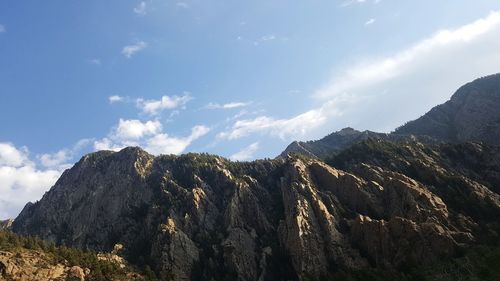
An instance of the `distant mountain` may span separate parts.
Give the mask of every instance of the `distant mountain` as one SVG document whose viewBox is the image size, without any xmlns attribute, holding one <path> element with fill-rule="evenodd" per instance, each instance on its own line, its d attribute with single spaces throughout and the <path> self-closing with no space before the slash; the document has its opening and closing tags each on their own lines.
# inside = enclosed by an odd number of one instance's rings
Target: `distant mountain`
<svg viewBox="0 0 500 281">
<path fill-rule="evenodd" d="M 428 114 L 397 129 L 394 133 L 386 134 L 347 128 L 316 141 L 292 143 L 277 159 L 248 162 L 233 162 L 221 157 L 204 154 L 189 154 L 178 156 L 152 156 L 138 147 L 129 147 L 118 152 L 102 151 L 86 155 L 62 176 L 40 201 L 27 204 L 10 228 L 19 235 L 35 235 L 45 240 L 80 248 L 108 252 L 123 244 L 123 257 L 147 273 L 147 280 L 235 280 L 250 281 L 285 280 L 500 280 L 500 154 L 499 135 L 500 75 L 495 75 L 477 80 L 460 88 L 450 101 L 431 110 Z"/>
<path fill-rule="evenodd" d="M 478 141 L 490 144 L 500 144 L 500 74 L 497 74 L 478 79 L 461 87 L 446 103 L 436 106 L 423 116 L 398 128 L 392 133 L 388 134 L 369 131 L 360 131 L 350 128 L 346 128 L 331 134 L 319 140 L 303 142 L 293 141 L 278 157 L 285 157 L 290 153 L 294 153 L 324 159 L 338 153 L 352 145 L 371 138 L 394 141 L 403 140 L 417 140 L 424 143 L 451 142 L 457 143 L 471 141 Z"/>
<path fill-rule="evenodd" d="M 286 157 L 289 153 L 294 153 L 321 158 L 327 157 L 333 153 L 337 153 L 347 148 L 353 144 L 371 138 L 388 138 L 387 134 L 373 132 L 371 131 L 358 131 L 352 128 L 345 128 L 341 130 L 333 133 L 319 140 L 302 142 L 294 141 L 281 153 L 280 157 Z"/>
<path fill-rule="evenodd" d="M 500 74 L 497 74 L 478 79 L 461 87 L 446 103 L 436 106 L 423 116 L 400 127 L 395 130 L 395 134 L 402 134 L 425 135 L 448 142 L 478 141 L 490 144 L 500 144 Z"/>
<path fill-rule="evenodd" d="M 401 134 L 395 134 L 379 133 L 371 131 L 359 131 L 352 128 L 345 128 L 341 130 L 330 134 L 319 140 L 302 142 L 296 141 L 293 142 L 277 157 L 284 158 L 289 154 L 296 154 L 323 159 L 330 157 L 334 154 L 337 154 L 353 145 L 369 139 L 375 139 L 393 141 L 401 141 L 405 140 L 410 141 L 419 141 L 425 143 L 438 143 L 439 141 L 430 137 Z"/>
</svg>

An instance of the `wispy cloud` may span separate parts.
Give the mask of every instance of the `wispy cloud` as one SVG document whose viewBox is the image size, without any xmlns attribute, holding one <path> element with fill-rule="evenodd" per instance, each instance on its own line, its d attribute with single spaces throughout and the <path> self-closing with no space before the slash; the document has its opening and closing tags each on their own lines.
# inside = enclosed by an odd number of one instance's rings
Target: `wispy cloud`
<svg viewBox="0 0 500 281">
<path fill-rule="evenodd" d="M 192 128 L 191 134 L 185 137 L 174 137 L 164 132 L 161 123 L 157 120 L 142 121 L 138 120 L 128 120 L 120 119 L 118 125 L 112 130 L 108 136 L 94 142 L 94 148 L 97 150 L 110 150 L 117 151 L 122 149 L 127 146 L 141 146 L 150 153 L 155 154 L 180 154 L 194 141 L 207 134 L 211 130 L 207 127 L 202 125 L 197 125 Z"/>
<path fill-rule="evenodd" d="M 117 95 L 113 95 L 108 97 L 109 103 L 111 104 L 119 102 L 123 102 L 124 101 L 124 97 Z"/>
<path fill-rule="evenodd" d="M 370 19 L 365 22 L 365 26 L 368 26 L 373 24 L 377 21 L 376 20 L 375 18 L 372 18 Z"/>
<path fill-rule="evenodd" d="M 347 92 L 366 87 L 392 79 L 403 74 L 418 65 L 418 62 L 431 56 L 437 52 L 443 50 L 450 49 L 458 45 L 463 45 L 473 41 L 482 35 L 489 32 L 500 25 L 500 12 L 493 12 L 487 17 L 454 30 L 441 30 L 429 38 L 421 41 L 413 46 L 394 55 L 383 59 L 368 63 L 364 63 L 347 69 L 344 73 L 336 77 L 324 87 L 316 93 L 316 97 L 327 98 Z"/>
<path fill-rule="evenodd" d="M 133 8 L 133 11 L 135 14 L 143 16 L 147 14 L 147 3 L 145 1 L 141 1 L 137 6 Z"/>
<path fill-rule="evenodd" d="M 205 108 L 210 109 L 231 109 L 245 107 L 249 105 L 251 103 L 245 102 L 232 102 L 223 104 L 215 103 L 211 102 L 205 106 Z"/>
<path fill-rule="evenodd" d="M 143 50 L 148 46 L 146 42 L 142 41 L 138 41 L 137 43 L 130 45 L 124 46 L 122 50 L 122 53 L 125 57 L 130 58 L 138 52 L 142 51 Z"/>
<path fill-rule="evenodd" d="M 312 110 L 288 119 L 277 119 L 266 116 L 259 116 L 253 119 L 238 120 L 227 130 L 218 134 L 217 137 L 220 139 L 232 140 L 237 139 L 256 133 L 267 134 L 278 137 L 284 140 L 304 135 L 310 130 L 322 125 L 326 119 L 321 109 L 317 110 Z"/>
<path fill-rule="evenodd" d="M 240 151 L 230 156 L 229 158 L 233 160 L 240 161 L 244 161 L 249 160 L 254 158 L 254 154 L 259 148 L 259 143 L 257 142 L 255 142 L 244 148 Z"/>
<path fill-rule="evenodd" d="M 54 169 L 60 170 L 64 170 L 70 167 L 71 165 L 70 161 L 81 152 L 81 150 L 91 144 L 93 140 L 91 139 L 82 139 L 77 142 L 73 147 L 69 148 L 62 149 L 54 153 L 47 153 L 36 156 L 40 162 L 44 167 Z"/>
<path fill-rule="evenodd" d="M 0 25 L 0 33 L 3 33 L 7 31 L 5 26 L 1 24 Z"/>
<path fill-rule="evenodd" d="M 95 65 L 101 65 L 101 63 L 102 63 L 100 59 L 96 58 L 91 59 L 87 60 L 88 62 L 89 63 Z"/>
<path fill-rule="evenodd" d="M 149 152 L 156 155 L 161 154 L 179 154 L 185 151 L 188 146 L 194 141 L 207 134 L 210 130 L 207 126 L 198 125 L 193 127 L 189 136 L 180 138 L 176 137 L 171 137 L 166 134 L 158 134 L 148 140 L 145 149 Z"/>
<path fill-rule="evenodd" d="M 186 103 L 193 99 L 189 93 L 185 92 L 181 97 L 176 95 L 172 96 L 166 96 L 168 95 L 162 96 L 161 100 L 145 100 L 141 98 L 136 100 L 137 107 L 141 109 L 145 113 L 151 115 L 155 115 L 163 110 L 170 109 L 174 109 L 179 107 L 183 107 Z"/>
<path fill-rule="evenodd" d="M 277 39 L 277 37 L 275 35 L 271 34 L 267 35 L 265 35 L 261 37 L 254 41 L 254 45 L 256 45 L 256 46 L 260 44 L 268 41 L 272 41 Z"/>
</svg>

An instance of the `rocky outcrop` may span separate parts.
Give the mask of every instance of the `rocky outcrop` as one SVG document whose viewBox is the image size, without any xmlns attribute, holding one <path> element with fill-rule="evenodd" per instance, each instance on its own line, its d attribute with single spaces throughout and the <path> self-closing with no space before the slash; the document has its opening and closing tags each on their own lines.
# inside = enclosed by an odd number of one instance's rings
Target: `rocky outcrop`
<svg viewBox="0 0 500 281">
<path fill-rule="evenodd" d="M 38 251 L 23 251 L 14 253 L 6 251 L 0 251 L 0 280 L 18 280 L 22 281 L 35 280 L 69 280 L 82 281 L 86 280 L 86 276 L 90 273 L 89 269 L 82 268 L 78 266 L 69 266 L 55 262 L 45 253 Z"/>
<path fill-rule="evenodd" d="M 495 224 L 500 213 L 499 195 L 493 187 L 497 186 L 500 151 L 486 145 L 472 146 L 468 150 L 438 144 L 439 152 L 427 145 L 406 142 L 398 143 L 368 140 L 355 145 L 349 153 L 341 153 L 328 165 L 317 159 L 292 156 L 274 160 L 235 163 L 220 157 L 201 154 L 154 157 L 137 148 L 127 148 L 119 152 L 98 152 L 84 157 L 72 168 L 65 172 L 53 188 L 36 204 L 28 204 L 12 225 L 16 233 L 36 235 L 56 242 L 110 252 L 117 243 L 123 244 L 125 257 L 132 263 L 149 264 L 161 279 L 188 280 L 297 280 L 316 279 L 338 269 L 397 268 L 413 263 L 426 264 L 453 255 L 472 244 L 479 242 L 484 235 L 495 235 Z M 487 164 L 489 169 L 466 169 L 477 161 Z M 469 202 L 477 206 L 464 206 L 459 202 Z M 467 158 L 461 162 L 455 160 L 461 157 Z M 467 150 L 467 155 L 458 154 Z M 333 167 L 342 167 L 345 171 Z"/>
<path fill-rule="evenodd" d="M 8 220 L 4 220 L 0 221 L 0 231 L 6 230 L 10 230 L 12 226 L 13 220 L 11 219 L 6 219 Z"/>
</svg>

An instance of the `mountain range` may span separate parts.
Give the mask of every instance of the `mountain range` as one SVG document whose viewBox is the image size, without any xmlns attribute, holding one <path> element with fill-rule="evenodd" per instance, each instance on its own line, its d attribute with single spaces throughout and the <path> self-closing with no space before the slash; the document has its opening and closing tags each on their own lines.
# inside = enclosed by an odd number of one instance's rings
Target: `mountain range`
<svg viewBox="0 0 500 281">
<path fill-rule="evenodd" d="M 154 156 L 137 147 L 129 147 L 118 152 L 100 151 L 86 155 L 71 168 L 65 171 L 53 187 L 38 202 L 28 203 L 16 219 L 3 227 L 23 236 L 32 236 L 61 245 L 102 252 L 113 252 L 119 244 L 124 260 L 140 269 L 151 268 L 152 274 L 134 278 L 169 280 L 467 280 L 498 280 L 500 264 L 499 236 L 500 224 L 500 78 L 498 74 L 476 80 L 460 88 L 449 101 L 434 108 L 422 117 L 407 123 L 388 134 L 347 128 L 316 141 L 294 142 L 276 159 L 247 162 L 233 162 L 219 156 L 204 154 L 166 155 Z M 2 270 L 3 278 L 9 279 L 9 272 Z"/>
</svg>

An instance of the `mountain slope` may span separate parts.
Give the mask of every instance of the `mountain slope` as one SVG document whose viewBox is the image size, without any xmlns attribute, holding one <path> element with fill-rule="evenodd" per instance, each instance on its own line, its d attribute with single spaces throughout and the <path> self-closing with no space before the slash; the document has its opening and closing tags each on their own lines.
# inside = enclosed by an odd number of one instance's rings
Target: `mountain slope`
<svg viewBox="0 0 500 281">
<path fill-rule="evenodd" d="M 388 156 L 377 149 L 370 161 L 356 158 L 365 154 L 361 141 L 360 156 L 353 152 L 352 164 L 348 153 L 331 162 L 332 166 L 342 166 L 350 172 L 344 172 L 317 160 L 297 156 L 274 160 L 234 163 L 220 157 L 200 154 L 154 157 L 138 148 L 127 148 L 119 152 L 98 152 L 85 156 L 71 169 L 67 170 L 51 190 L 36 204 L 28 204 L 12 225 L 16 233 L 36 235 L 44 239 L 79 247 L 110 251 L 117 242 L 123 244 L 129 261 L 141 265 L 151 265 L 161 279 L 188 280 L 296 280 L 318 279 L 343 270 L 396 270 L 412 265 L 427 265 L 446 257 L 454 257 L 472 245 L 494 239 L 500 213 L 500 197 L 497 192 L 500 151 L 494 147 L 479 145 L 456 158 L 465 158 L 464 166 L 452 166 L 446 157 L 441 158 L 440 151 L 420 143 L 390 142 Z M 434 182 L 425 177 L 418 177 L 406 171 L 408 164 L 392 151 L 403 150 L 410 146 L 415 163 L 422 163 L 432 180 L 433 171 L 441 171 Z M 493 159 L 485 163 L 490 169 L 470 169 L 468 165 L 485 159 Z M 452 151 L 466 151 L 452 145 Z"/>
<path fill-rule="evenodd" d="M 409 122 L 395 130 L 395 134 L 404 134 L 425 135 L 448 142 L 480 141 L 490 144 L 500 144 L 500 74 L 497 74 L 478 79 L 461 87 L 446 103 L 436 106 L 423 116 L 413 121 Z"/>
<path fill-rule="evenodd" d="M 324 159 L 338 153 L 347 148 L 370 138 L 393 141 L 410 140 L 417 140 L 424 143 L 434 144 L 440 142 L 450 142 L 457 143 L 471 141 L 478 141 L 490 144 L 500 144 L 500 74 L 497 74 L 478 79 L 463 86 L 444 104 L 436 106 L 423 116 L 400 127 L 390 134 L 380 133 L 369 131 L 358 131 L 351 128 L 346 128 L 315 141 L 299 142 L 292 142 L 278 157 L 285 157 L 289 152 Z"/>
</svg>

